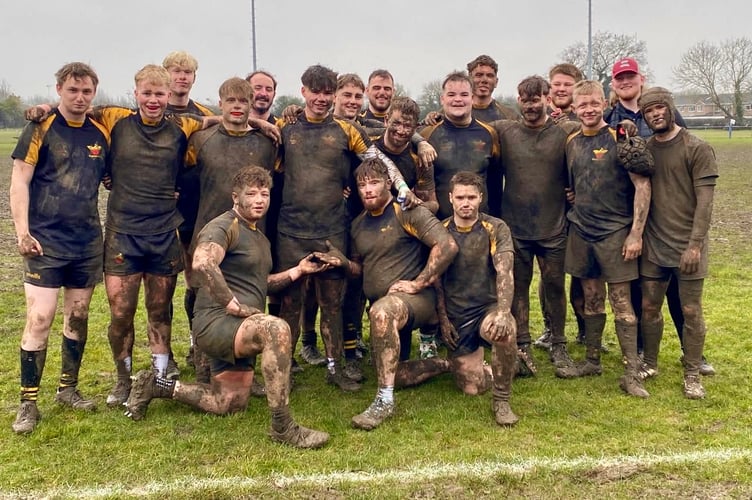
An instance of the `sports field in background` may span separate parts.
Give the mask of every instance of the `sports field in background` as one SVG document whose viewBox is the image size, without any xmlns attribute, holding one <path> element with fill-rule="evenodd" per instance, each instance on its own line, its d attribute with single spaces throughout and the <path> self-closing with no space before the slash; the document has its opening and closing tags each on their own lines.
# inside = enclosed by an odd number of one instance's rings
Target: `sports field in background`
<svg viewBox="0 0 752 500">
<path fill-rule="evenodd" d="M 33 434 L 19 437 L 10 430 L 18 405 L 19 375 L 18 349 L 25 311 L 21 280 L 21 259 L 17 253 L 7 194 L 11 169 L 10 154 L 19 130 L 0 130 L 0 421 L 0 498 L 130 498 L 408 498 L 748 498 L 752 496 L 752 417 L 750 309 L 752 305 L 752 131 L 738 131 L 728 140 L 726 131 L 696 132 L 715 147 L 720 169 L 711 234 L 711 273 L 706 283 L 705 308 L 708 333 L 705 352 L 719 374 L 703 380 L 708 396 L 699 402 L 683 398 L 679 344 L 668 315 L 657 377 L 645 384 L 652 397 L 643 401 L 625 396 L 617 386 L 621 361 L 610 319 L 605 336 L 612 353 L 604 355 L 604 376 L 579 380 L 556 380 L 546 354 L 537 349 L 538 377 L 515 380 L 511 404 L 521 420 L 513 429 L 498 428 L 491 415 L 490 394 L 470 398 L 458 392 L 447 374 L 420 387 L 396 392 L 397 416 L 370 433 L 351 429 L 350 418 L 365 409 L 376 393 L 374 368 L 367 367 L 368 382 L 360 393 L 345 394 L 324 382 L 324 368 L 306 366 L 291 396 L 292 413 L 302 424 L 331 432 L 331 442 L 321 450 L 301 451 L 272 443 L 266 435 L 270 417 L 264 400 L 253 399 L 247 412 L 222 418 L 201 414 L 172 401 L 154 400 L 144 421 L 134 422 L 103 404 L 116 379 L 105 333 L 109 317 L 103 289 L 98 287 L 91 310 L 88 344 L 81 373 L 80 389 L 100 404 L 97 413 L 84 414 L 56 406 L 53 399 L 60 368 L 60 320 L 53 326 L 39 403 L 43 419 Z M 188 348 L 187 324 L 182 309 L 182 283 L 175 297 L 174 349 L 186 381 L 194 377 L 183 361 Z M 149 366 L 143 305 L 137 317 L 134 371 Z M 581 360 L 585 350 L 573 342 L 576 326 L 570 317 L 566 328 L 573 357 Z M 542 328 L 536 298 L 532 297 L 532 330 L 536 336 Z"/>
</svg>

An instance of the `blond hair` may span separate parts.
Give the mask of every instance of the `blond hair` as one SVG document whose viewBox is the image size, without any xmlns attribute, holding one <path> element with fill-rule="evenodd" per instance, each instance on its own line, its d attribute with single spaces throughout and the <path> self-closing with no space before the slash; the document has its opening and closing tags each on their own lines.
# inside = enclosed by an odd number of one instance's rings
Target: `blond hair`
<svg viewBox="0 0 752 500">
<path fill-rule="evenodd" d="M 135 82 L 137 86 L 141 82 L 146 82 L 158 85 L 164 85 L 168 86 L 170 83 L 170 75 L 164 67 L 152 64 L 148 64 L 138 71 L 135 76 Z"/>
<path fill-rule="evenodd" d="M 605 101 L 605 95 L 602 84 L 598 81 L 590 80 L 581 80 L 574 85 L 572 95 L 573 99 L 581 95 L 589 95 L 598 94 Z"/>
<path fill-rule="evenodd" d="M 173 51 L 166 56 L 162 63 L 163 67 L 168 70 L 172 67 L 176 67 L 194 72 L 196 72 L 198 68 L 198 62 L 192 55 L 184 51 Z"/>
</svg>

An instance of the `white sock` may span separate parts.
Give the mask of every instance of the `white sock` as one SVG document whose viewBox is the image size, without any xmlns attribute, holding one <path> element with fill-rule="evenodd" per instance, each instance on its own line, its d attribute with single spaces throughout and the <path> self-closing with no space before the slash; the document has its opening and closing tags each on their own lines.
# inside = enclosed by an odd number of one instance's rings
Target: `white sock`
<svg viewBox="0 0 752 500">
<path fill-rule="evenodd" d="M 328 369 L 331 374 L 335 373 L 335 360 L 332 358 L 327 358 L 328 361 L 327 366 Z"/>
<path fill-rule="evenodd" d="M 386 403 L 394 403 L 394 386 L 387 386 L 385 387 L 379 387 L 376 398 L 380 399 Z"/>
<path fill-rule="evenodd" d="M 167 366 L 169 358 L 169 354 L 152 354 L 152 360 L 153 366 L 156 371 L 157 376 L 161 377 L 165 377 L 166 373 Z"/>
</svg>

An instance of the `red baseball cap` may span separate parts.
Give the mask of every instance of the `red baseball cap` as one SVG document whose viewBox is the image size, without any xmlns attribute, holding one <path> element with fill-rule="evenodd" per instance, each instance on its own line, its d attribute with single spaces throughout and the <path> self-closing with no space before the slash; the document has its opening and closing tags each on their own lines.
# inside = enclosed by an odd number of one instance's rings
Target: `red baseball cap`
<svg viewBox="0 0 752 500">
<path fill-rule="evenodd" d="M 613 65 L 612 72 L 612 77 L 616 77 L 620 74 L 627 72 L 638 73 L 639 75 L 639 68 L 638 64 L 636 60 L 632 58 L 624 58 L 619 60 Z"/>
</svg>

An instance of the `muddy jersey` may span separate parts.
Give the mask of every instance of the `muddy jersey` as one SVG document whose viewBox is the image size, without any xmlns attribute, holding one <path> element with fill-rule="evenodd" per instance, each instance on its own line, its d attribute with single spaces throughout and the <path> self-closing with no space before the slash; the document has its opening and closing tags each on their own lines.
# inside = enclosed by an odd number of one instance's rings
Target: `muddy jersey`
<svg viewBox="0 0 752 500">
<path fill-rule="evenodd" d="M 473 104 L 472 115 L 475 119 L 483 122 L 490 123 L 497 120 L 501 120 L 505 119 L 510 120 L 516 120 L 520 118 L 519 112 L 508 106 L 500 103 L 494 99 L 487 106 L 483 107 L 479 105 Z"/>
<path fill-rule="evenodd" d="M 104 127 L 88 118 L 81 123 L 69 122 L 59 113 L 54 113 L 40 123 L 30 123 L 26 125 L 11 156 L 35 167 L 29 187 L 28 223 L 30 234 L 39 241 L 45 254 L 54 257 L 69 259 L 77 259 L 99 255 L 103 252 L 102 234 L 98 208 L 99 185 L 105 171 L 111 136 Z"/>
<path fill-rule="evenodd" d="M 481 206 L 481 211 L 497 215 L 500 210 L 501 185 L 499 163 L 499 143 L 496 131 L 489 125 L 474 118 L 468 126 L 457 126 L 445 119 L 439 123 L 425 128 L 420 132 L 436 150 L 438 156 L 434 163 L 435 187 L 439 205 L 437 216 L 442 219 L 451 216 L 453 212 L 449 199 L 450 181 L 453 175 L 461 171 L 468 171 L 478 174 L 486 181 L 488 196 L 484 196 Z"/>
<path fill-rule="evenodd" d="M 311 121 L 302 113 L 295 124 L 283 124 L 282 129 L 281 169 L 284 173 L 284 182 L 278 226 L 278 231 L 287 235 L 304 239 L 318 239 L 345 232 L 349 218 L 342 190 L 351 183 L 353 170 L 360 164 L 359 154 L 365 153 L 371 143 L 364 130 L 354 123 L 328 115 L 323 121 Z"/>
<path fill-rule="evenodd" d="M 408 187 L 411 189 L 419 191 L 430 191 L 435 189 L 433 167 L 422 167 L 420 164 L 420 159 L 417 153 L 417 147 L 411 143 L 400 153 L 394 153 L 387 149 L 383 136 L 378 136 L 375 141 L 376 147 L 392 160 L 402 175 Z"/>
<path fill-rule="evenodd" d="M 230 210 L 208 222 L 197 236 L 198 243 L 214 242 L 225 249 L 225 255 L 219 267 L 230 290 L 241 304 L 245 304 L 260 310 L 264 310 L 267 290 L 267 280 L 272 267 L 272 261 L 269 241 L 263 233 L 255 227 L 250 225 Z M 215 315 L 219 317 L 226 316 L 225 304 L 218 304 L 211 295 L 208 286 L 202 285 L 196 293 L 195 315 Z"/>
<path fill-rule="evenodd" d="M 184 221 L 179 226 L 181 231 L 192 231 L 196 222 L 199 199 L 199 182 L 197 170 L 181 169 L 178 176 L 177 183 L 177 189 L 179 196 L 177 203 L 177 209 Z M 209 116 L 214 115 L 213 111 L 207 107 L 189 99 L 187 106 L 176 106 L 168 103 L 165 113 L 179 114 L 186 113 L 203 116 Z"/>
<path fill-rule="evenodd" d="M 235 176 L 241 169 L 250 165 L 261 166 L 272 174 L 277 154 L 277 149 L 272 140 L 265 136 L 258 130 L 239 132 L 229 132 L 221 123 L 193 134 L 189 140 L 185 163 L 189 170 L 195 170 L 200 181 L 198 211 L 195 225 L 197 232 L 208 222 L 217 216 L 232 208 L 232 183 Z M 258 226 L 263 229 L 263 223 Z"/>
<path fill-rule="evenodd" d="M 655 161 L 655 171 L 651 179 L 652 189 L 651 203 L 644 235 L 646 257 L 655 264 L 666 267 L 678 267 L 682 253 L 686 249 L 691 236 L 697 202 L 695 195 L 695 186 L 714 186 L 719 175 L 714 152 L 710 145 L 691 134 L 686 129 L 682 129 L 677 136 L 666 142 L 660 142 L 652 138 L 647 142 Z M 708 236 L 706 235 L 704 243 L 707 249 Z"/>
<path fill-rule="evenodd" d="M 367 121 L 377 121 L 383 124 L 386 118 L 387 114 L 386 112 L 380 113 L 374 113 L 368 106 L 365 110 L 358 114 L 357 119 L 358 123 L 364 123 Z"/>
<path fill-rule="evenodd" d="M 414 280 L 424 268 L 429 250 L 441 237 L 446 230 L 430 211 L 421 206 L 403 212 L 398 202 L 393 201 L 377 216 L 365 211 L 353 221 L 351 229 L 351 253 L 353 259 L 362 263 L 363 269 L 363 289 L 367 298 L 373 302 L 386 295 L 391 285 L 400 280 Z"/>
<path fill-rule="evenodd" d="M 167 115 L 156 123 L 145 122 L 137 111 L 113 107 L 96 108 L 92 116 L 111 132 L 112 142 L 108 165 L 112 181 L 112 189 L 108 202 L 106 228 L 119 233 L 134 235 L 147 235 L 163 233 L 177 228 L 181 220 L 176 208 L 175 190 L 178 171 L 182 168 L 188 140 L 191 134 L 201 129 L 203 124 L 199 117 L 192 115 Z"/>
<path fill-rule="evenodd" d="M 496 272 L 493 261 L 493 256 L 508 252 L 515 252 L 509 227 L 501 220 L 480 212 L 478 221 L 469 228 L 458 228 L 452 217 L 445 219 L 442 223 L 458 244 L 459 252 L 442 277 L 447 314 L 451 322 L 457 327 L 470 319 L 476 318 L 489 308 L 497 303 Z"/>
<path fill-rule="evenodd" d="M 563 234 L 566 224 L 566 200 L 565 189 L 568 185 L 568 173 L 566 159 L 567 132 L 549 119 L 541 128 L 531 128 L 518 121 L 504 120 L 492 123 L 500 138 L 501 150 L 501 164 L 504 180 L 501 216 L 508 225 L 515 238 L 525 240 L 540 240 L 547 239 Z"/>
<path fill-rule="evenodd" d="M 591 135 L 579 130 L 568 138 L 566 152 L 571 186 L 575 194 L 575 202 L 572 208 L 568 211 L 567 216 L 573 227 L 584 240 L 593 242 L 598 241 L 619 230 L 632 224 L 633 217 L 634 187 L 628 173 L 616 156 L 616 131 L 608 126 L 605 126 Z"/>
</svg>

